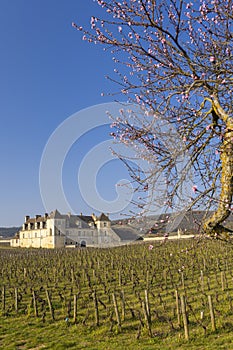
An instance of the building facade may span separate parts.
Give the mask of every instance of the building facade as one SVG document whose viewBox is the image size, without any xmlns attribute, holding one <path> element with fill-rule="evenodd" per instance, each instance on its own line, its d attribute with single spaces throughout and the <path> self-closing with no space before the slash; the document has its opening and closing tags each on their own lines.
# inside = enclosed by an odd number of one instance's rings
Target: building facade
<svg viewBox="0 0 233 350">
<path fill-rule="evenodd" d="M 66 214 L 61 214 L 57 209 L 49 214 L 46 213 L 45 216 L 37 215 L 33 218 L 26 216 L 21 229 L 11 241 L 11 247 L 38 248 L 60 248 L 67 247 L 90 246 L 107 246 L 121 244 L 122 239 L 114 230 L 111 226 L 111 222 L 107 216 L 103 213 L 99 216 L 92 215 L 90 216 Z"/>
</svg>

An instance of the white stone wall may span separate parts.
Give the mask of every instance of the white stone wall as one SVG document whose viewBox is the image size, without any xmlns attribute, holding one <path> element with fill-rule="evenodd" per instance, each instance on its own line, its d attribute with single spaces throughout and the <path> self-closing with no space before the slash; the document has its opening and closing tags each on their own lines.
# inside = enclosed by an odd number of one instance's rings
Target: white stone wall
<svg viewBox="0 0 233 350">
<path fill-rule="evenodd" d="M 98 243 L 99 245 L 104 244 L 102 245 L 113 243 L 111 244 L 116 244 L 120 242 L 121 240 L 119 236 L 110 228 L 112 227 L 105 227 L 103 228 L 98 230 Z"/>
<path fill-rule="evenodd" d="M 66 241 L 67 245 L 76 244 L 76 245 L 80 245 L 82 241 L 86 241 L 86 245 L 97 245 L 98 243 L 98 233 L 97 229 L 93 227 L 94 228 L 89 227 L 91 228 L 72 228 L 66 229 Z"/>
</svg>

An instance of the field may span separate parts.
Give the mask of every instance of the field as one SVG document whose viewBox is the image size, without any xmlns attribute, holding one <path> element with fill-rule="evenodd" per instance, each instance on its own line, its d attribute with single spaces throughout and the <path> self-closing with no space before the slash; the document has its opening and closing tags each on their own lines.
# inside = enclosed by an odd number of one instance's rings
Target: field
<svg viewBox="0 0 233 350">
<path fill-rule="evenodd" d="M 0 248 L 0 349 L 96 349 L 100 350 L 115 349 L 224 349 L 228 350 L 233 349 L 233 254 L 232 245 L 217 241 L 189 239 L 159 243 L 153 243 L 153 250 L 148 244 L 142 243 L 109 249 L 95 249 L 87 248 L 57 250 Z"/>
</svg>

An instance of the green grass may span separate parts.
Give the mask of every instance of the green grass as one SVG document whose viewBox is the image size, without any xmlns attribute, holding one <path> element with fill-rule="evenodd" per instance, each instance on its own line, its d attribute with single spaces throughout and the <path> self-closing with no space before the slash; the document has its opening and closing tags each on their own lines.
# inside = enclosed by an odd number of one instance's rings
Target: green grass
<svg viewBox="0 0 233 350">
<path fill-rule="evenodd" d="M 53 323 L 48 322 L 45 324 L 37 320 L 23 320 L 17 317 L 8 319 L 1 319 L 1 331 L 0 344 L 2 349 L 12 350 L 15 349 L 54 349 L 62 350 L 69 349 L 94 349 L 98 350 L 117 349 L 182 349 L 205 349 L 214 350 L 223 349 L 228 350 L 233 349 L 233 342 L 231 330 L 221 330 L 213 334 L 209 334 L 205 337 L 200 334 L 193 337 L 188 341 L 184 341 L 182 331 L 178 331 L 171 335 L 163 334 L 161 329 L 161 334 L 157 333 L 153 338 L 148 338 L 146 333 L 142 335 L 141 339 L 136 340 L 136 329 L 123 329 L 121 333 L 111 332 L 104 325 L 98 328 L 94 327 L 84 327 L 80 325 L 71 325 L 68 327 L 61 321 Z"/>
<path fill-rule="evenodd" d="M 150 251 L 147 244 L 138 244 L 110 249 L 45 250 L 11 249 L 0 249 L 0 288 L 5 290 L 5 305 L 0 294 L 0 349 L 7 349 L 95 349 L 99 350 L 116 349 L 190 349 L 217 349 L 233 350 L 233 248 L 221 242 L 203 241 L 199 242 L 187 240 L 178 242 L 168 242 L 164 244 L 154 244 L 154 249 Z M 176 307 L 175 290 L 186 297 L 190 339 L 185 341 L 182 322 L 178 326 Z M 144 313 L 145 289 L 149 292 L 152 337 L 150 336 Z M 212 295 L 217 331 L 212 331 L 207 295 Z M 121 322 L 121 327 L 118 326 L 112 296 L 113 291 L 117 299 Z M 95 290 L 98 302 L 99 325 L 96 324 L 93 296 Z M 54 311 L 55 320 L 52 319 L 46 295 L 48 289 Z M 74 302 L 74 295 L 77 295 L 77 322 L 73 322 Z M 35 291 L 38 316 L 36 318 L 32 295 Z M 125 307 L 125 317 L 123 313 L 122 292 L 124 293 Z M 17 292 L 18 309 L 16 313 L 15 291 Z"/>
</svg>

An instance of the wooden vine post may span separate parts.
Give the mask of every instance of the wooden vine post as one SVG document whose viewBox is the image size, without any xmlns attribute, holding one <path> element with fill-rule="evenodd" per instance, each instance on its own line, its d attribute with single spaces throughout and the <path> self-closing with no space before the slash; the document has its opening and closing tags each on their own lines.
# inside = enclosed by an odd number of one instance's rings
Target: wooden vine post
<svg viewBox="0 0 233 350">
<path fill-rule="evenodd" d="M 18 290 L 16 286 L 15 288 L 15 310 L 17 314 L 18 312 Z"/>
<path fill-rule="evenodd" d="M 124 292 L 122 289 L 120 296 L 121 294 L 121 299 L 122 313 L 122 321 L 126 320 L 125 319 L 125 299 Z"/>
<path fill-rule="evenodd" d="M 73 318 L 74 323 L 77 323 L 77 296 L 78 295 L 74 294 L 74 301 L 73 299 L 74 303 Z"/>
<path fill-rule="evenodd" d="M 149 291 L 145 290 L 145 301 L 144 299 L 142 303 L 143 309 L 143 311 L 144 315 L 148 330 L 150 338 L 151 337 L 152 337 L 151 320 L 150 308 L 149 303 L 148 292 Z"/>
<path fill-rule="evenodd" d="M 54 312 L 54 311 L 51 300 L 48 290 L 46 288 L 46 295 L 49 307 L 50 313 L 53 321 L 54 319 L 55 321 Z"/>
<path fill-rule="evenodd" d="M 178 290 L 175 290 L 176 305 L 177 321 L 179 329 L 181 325 L 180 312 L 180 301 L 179 297 Z"/>
<path fill-rule="evenodd" d="M 215 316 L 213 306 L 212 299 L 211 295 L 208 295 L 208 300 L 210 312 L 211 322 L 213 332 L 214 331 L 216 331 L 216 329 Z"/>
<path fill-rule="evenodd" d="M 2 288 L 2 314 L 5 315 L 6 301 L 6 290 L 4 285 Z"/>
<path fill-rule="evenodd" d="M 112 293 L 113 302 L 116 316 L 118 327 L 119 330 L 121 330 L 121 321 L 119 312 L 117 300 L 115 294 L 116 293 Z"/>
<path fill-rule="evenodd" d="M 151 315 L 150 308 L 149 299 L 148 290 L 145 290 L 145 303 L 148 316 L 149 322 L 151 325 Z"/>
<path fill-rule="evenodd" d="M 188 319 L 186 311 L 186 301 L 184 295 L 181 295 L 180 298 L 181 304 L 181 308 L 183 320 L 184 329 L 185 335 L 185 339 L 188 340 L 189 340 L 189 334 Z"/>
<path fill-rule="evenodd" d="M 96 294 L 96 291 L 94 291 L 93 294 L 93 298 L 95 313 L 95 322 L 96 326 L 99 326 L 99 315 L 98 302 Z"/>
<path fill-rule="evenodd" d="M 32 293 L 33 303 L 34 313 L 35 317 L 38 317 L 38 311 L 36 299 L 35 291 L 33 289 Z"/>
</svg>

